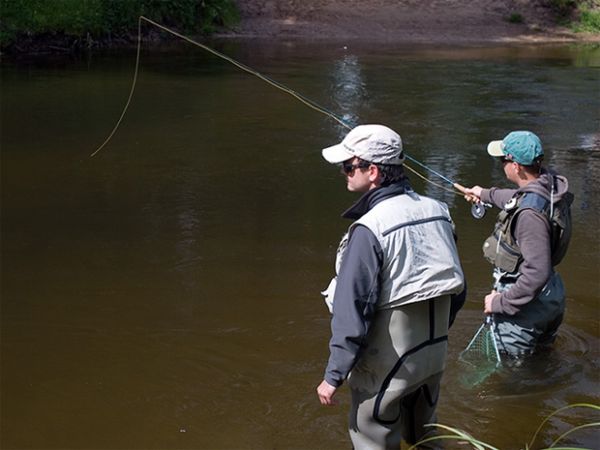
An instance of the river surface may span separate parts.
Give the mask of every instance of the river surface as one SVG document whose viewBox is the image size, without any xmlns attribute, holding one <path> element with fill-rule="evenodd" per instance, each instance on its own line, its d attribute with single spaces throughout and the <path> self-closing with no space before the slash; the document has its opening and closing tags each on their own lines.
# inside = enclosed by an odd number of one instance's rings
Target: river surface
<svg viewBox="0 0 600 450">
<path fill-rule="evenodd" d="M 348 224 L 339 214 L 355 200 L 337 169 L 322 160 L 319 149 L 338 142 L 346 131 L 337 123 L 260 80 L 186 43 L 162 50 L 142 49 L 138 84 L 128 112 L 111 142 L 92 159 L 88 156 L 104 141 L 118 118 L 129 93 L 136 53 L 97 54 L 81 59 L 48 58 L 2 63 L 1 194 L 1 448 L 9 449 L 349 449 L 346 430 L 349 391 L 340 389 L 338 407 L 322 408 L 315 393 L 328 357 L 329 315 L 319 293 L 332 277 L 335 248 Z M 412 176 L 414 189 L 448 203 L 456 223 L 461 257 L 469 284 L 469 298 L 450 333 L 450 351 L 438 411 L 438 422 L 464 430 L 501 449 L 524 448 L 545 416 L 568 404 L 599 403 L 600 197 L 600 48 L 592 46 L 412 47 L 344 48 L 343 44 L 240 42 L 215 42 L 214 46 L 355 123 L 384 123 L 400 132 L 408 154 L 463 185 L 507 186 L 501 170 L 485 152 L 486 143 L 514 129 L 529 129 L 541 135 L 547 154 L 546 163 L 568 176 L 573 194 L 574 234 L 569 253 L 559 268 L 567 288 L 567 313 L 554 349 L 520 368 L 503 369 L 475 387 L 464 385 L 458 356 L 482 322 L 482 299 L 491 287 L 490 268 L 481 255 L 481 244 L 493 226 L 494 212 L 477 221 L 462 198 Z M 577 407 L 550 418 L 532 448 L 547 446 L 572 427 L 599 420 L 598 415 Z M 562 443 L 600 449 L 598 431 L 583 429 L 570 434 Z"/>
</svg>

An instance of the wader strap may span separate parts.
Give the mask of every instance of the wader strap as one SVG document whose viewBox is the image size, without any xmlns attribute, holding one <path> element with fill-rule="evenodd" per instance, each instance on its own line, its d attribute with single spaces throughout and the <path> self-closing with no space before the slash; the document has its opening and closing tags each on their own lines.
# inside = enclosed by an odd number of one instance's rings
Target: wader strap
<svg viewBox="0 0 600 450">
<path fill-rule="evenodd" d="M 433 299 L 429 299 L 428 301 L 429 311 L 429 340 L 433 340 L 434 338 L 435 326 L 435 306 L 433 303 Z"/>
<path fill-rule="evenodd" d="M 386 391 L 394 377 L 408 357 L 428 346 L 437 344 L 448 340 L 448 335 L 446 335 L 434 338 L 435 324 L 435 310 L 434 299 L 428 299 L 429 309 L 429 316 L 430 338 L 407 351 L 402 355 L 384 380 L 376 398 L 373 411 L 373 417 L 375 421 L 383 425 L 390 425 L 396 423 L 402 414 L 401 408 L 396 418 L 392 420 L 384 420 L 379 417 L 380 406 Z"/>
</svg>

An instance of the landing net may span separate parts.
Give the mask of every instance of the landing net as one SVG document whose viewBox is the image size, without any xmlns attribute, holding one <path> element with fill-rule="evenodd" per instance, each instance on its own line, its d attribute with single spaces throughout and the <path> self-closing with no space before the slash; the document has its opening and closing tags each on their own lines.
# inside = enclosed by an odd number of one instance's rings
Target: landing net
<svg viewBox="0 0 600 450">
<path fill-rule="evenodd" d="M 464 385 L 470 387 L 475 386 L 481 383 L 501 366 L 501 360 L 494 332 L 494 324 L 492 316 L 488 315 L 485 321 L 480 327 L 468 345 L 459 356 L 459 361 L 463 362 L 464 371 L 461 378 Z"/>
</svg>

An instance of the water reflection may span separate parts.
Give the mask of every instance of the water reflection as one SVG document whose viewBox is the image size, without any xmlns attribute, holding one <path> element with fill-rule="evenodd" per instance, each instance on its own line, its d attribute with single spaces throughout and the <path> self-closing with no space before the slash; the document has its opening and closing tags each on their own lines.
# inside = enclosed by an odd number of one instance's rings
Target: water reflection
<svg viewBox="0 0 600 450">
<path fill-rule="evenodd" d="M 333 112 L 341 116 L 344 121 L 353 127 L 362 123 L 359 116 L 359 111 L 363 108 L 368 96 L 368 91 L 367 91 L 358 57 L 351 54 L 347 54 L 335 61 L 331 74 L 332 80 L 329 87 L 334 103 Z M 348 133 L 345 129 L 343 134 Z"/>
</svg>

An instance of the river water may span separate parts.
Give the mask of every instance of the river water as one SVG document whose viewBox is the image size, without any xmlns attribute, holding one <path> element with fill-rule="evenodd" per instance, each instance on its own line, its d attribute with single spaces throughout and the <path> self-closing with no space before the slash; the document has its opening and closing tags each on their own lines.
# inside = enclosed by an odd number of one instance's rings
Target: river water
<svg viewBox="0 0 600 450">
<path fill-rule="evenodd" d="M 134 52 L 96 55 L 81 59 L 48 58 L 2 63 L 2 187 L 1 448 L 13 449 L 349 449 L 346 431 L 348 391 L 341 388 L 339 407 L 321 407 L 315 393 L 328 357 L 329 316 L 319 294 L 331 278 L 336 245 L 348 224 L 339 214 L 354 201 L 337 169 L 321 160 L 320 149 L 337 142 L 346 130 L 282 92 L 195 47 L 177 43 L 165 50 L 143 49 L 138 84 L 129 110 L 113 139 L 95 158 L 88 158 L 110 132 L 128 96 L 135 61 Z M 462 383 L 463 369 L 456 359 L 482 322 L 482 299 L 491 286 L 490 268 L 481 255 L 481 244 L 493 226 L 494 213 L 475 221 L 463 199 L 412 176 L 415 189 L 448 203 L 456 223 L 461 256 L 470 287 L 468 301 L 451 330 L 449 360 L 438 410 L 439 422 L 464 430 L 501 449 L 524 447 L 546 415 L 570 403 L 599 403 L 599 327 L 600 127 L 600 48 L 592 46 L 406 47 L 355 48 L 351 45 L 215 41 L 214 46 L 356 123 L 385 123 L 400 132 L 409 155 L 464 185 L 506 185 L 500 168 L 486 155 L 485 145 L 514 129 L 530 129 L 542 136 L 549 164 L 567 175 L 576 198 L 573 208 L 575 230 L 569 254 L 559 268 L 567 288 L 567 314 L 553 351 L 520 368 L 504 369 L 473 388 Z M 533 447 L 547 446 L 568 429 L 599 419 L 589 411 L 577 407 L 550 418 Z M 573 433 L 561 443 L 598 448 L 598 433 L 586 428 Z"/>
</svg>

